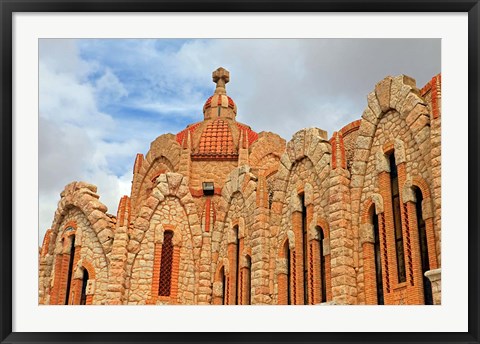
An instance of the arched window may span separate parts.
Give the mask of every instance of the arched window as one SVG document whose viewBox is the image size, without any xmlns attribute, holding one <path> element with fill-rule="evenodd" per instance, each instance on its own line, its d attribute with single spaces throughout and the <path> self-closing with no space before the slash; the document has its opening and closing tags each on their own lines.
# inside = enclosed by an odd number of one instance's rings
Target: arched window
<svg viewBox="0 0 480 344">
<path fill-rule="evenodd" d="M 87 269 L 84 268 L 83 271 L 83 275 L 81 291 L 80 305 L 86 305 L 86 298 L 87 300 L 86 290 L 89 278 L 89 275 Z"/>
<path fill-rule="evenodd" d="M 159 281 L 158 296 L 170 296 L 171 288 L 172 273 L 173 253 L 174 248 L 173 245 L 173 231 L 164 231 L 164 238 L 162 246 L 161 257 L 160 270 Z"/>
<path fill-rule="evenodd" d="M 302 217 L 301 224 L 302 228 L 301 228 L 303 247 L 303 275 L 304 297 L 304 304 L 308 304 L 308 259 L 307 255 L 308 249 L 307 223 L 307 211 L 305 203 L 305 197 L 303 193 L 299 195 L 302 209 L 301 216 Z"/>
<path fill-rule="evenodd" d="M 416 212 L 417 222 L 419 234 L 419 243 L 421 259 L 422 269 L 423 282 L 424 296 L 424 301 L 426 305 L 433 305 L 433 300 L 432 289 L 430 280 L 424 275 L 426 271 L 430 271 L 429 257 L 427 241 L 426 229 L 426 225 L 423 217 L 422 210 L 422 206 L 423 196 L 419 188 L 415 188 L 416 202 Z"/>
<path fill-rule="evenodd" d="M 71 284 L 72 280 L 73 264 L 75 256 L 75 235 L 71 235 L 70 238 L 71 242 L 70 251 L 69 261 L 68 265 L 67 280 L 66 290 L 65 305 L 69 304 Z"/>
<path fill-rule="evenodd" d="M 383 285 L 382 268 L 381 260 L 380 241 L 379 230 L 378 217 L 376 213 L 375 208 L 373 208 L 372 222 L 373 226 L 374 236 L 374 248 L 375 270 L 376 280 L 377 302 L 379 305 L 383 305 L 384 303 Z"/>
<path fill-rule="evenodd" d="M 404 245 L 402 227 L 401 213 L 400 204 L 400 198 L 398 180 L 398 173 L 394 153 L 391 153 L 389 158 L 390 160 L 390 168 L 391 190 L 392 199 L 394 232 L 395 240 L 396 257 L 397 261 L 397 266 L 398 282 L 401 283 L 406 281 L 405 259 L 404 254 Z"/>
<path fill-rule="evenodd" d="M 327 301 L 326 290 L 326 277 L 325 262 L 325 258 L 323 248 L 325 238 L 323 229 L 321 227 L 317 227 L 319 242 L 319 252 L 320 258 L 319 256 L 320 264 L 320 272 L 321 294 L 321 302 L 325 302 Z"/>
</svg>

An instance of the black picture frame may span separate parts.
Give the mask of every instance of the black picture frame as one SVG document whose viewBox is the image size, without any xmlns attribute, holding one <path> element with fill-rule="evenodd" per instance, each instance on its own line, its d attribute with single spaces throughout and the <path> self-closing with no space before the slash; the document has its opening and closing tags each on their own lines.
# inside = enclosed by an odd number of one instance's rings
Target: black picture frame
<svg viewBox="0 0 480 344">
<path fill-rule="evenodd" d="M 479 281 L 480 277 L 478 249 L 480 245 L 477 225 L 480 215 L 478 204 L 479 185 L 475 178 L 469 180 L 468 219 L 470 225 L 468 231 L 468 332 L 458 333 L 313 333 L 187 333 L 48 333 L 12 332 L 12 236 L 14 228 L 12 216 L 12 182 L 15 177 L 11 167 L 13 155 L 12 144 L 12 17 L 15 12 L 214 12 L 222 11 L 243 12 L 468 12 L 468 171 L 471 176 L 476 176 L 480 161 L 478 136 L 480 132 L 478 99 L 479 95 L 479 25 L 480 5 L 478 0 L 424 0 L 420 1 L 408 0 L 399 1 L 373 0 L 305 0 L 297 1 L 235 0 L 226 2 L 218 0 L 187 1 L 175 0 L 112 1 L 108 0 L 97 1 L 37 0 L 28 1 L 18 0 L 0 0 L 1 41 L 0 100 L 2 110 L 0 118 L 1 141 L 0 160 L 2 164 L 0 188 L 1 201 L 0 206 L 0 337 L 1 343 L 37 343 L 41 342 L 84 343 L 139 343 L 218 342 L 257 343 L 264 342 L 318 342 L 353 343 L 357 342 L 436 343 L 479 343 Z"/>
</svg>

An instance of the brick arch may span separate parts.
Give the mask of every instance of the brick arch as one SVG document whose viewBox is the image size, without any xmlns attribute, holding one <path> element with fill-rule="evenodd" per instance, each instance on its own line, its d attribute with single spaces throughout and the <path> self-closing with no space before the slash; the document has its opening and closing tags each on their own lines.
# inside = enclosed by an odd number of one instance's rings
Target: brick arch
<svg viewBox="0 0 480 344">
<path fill-rule="evenodd" d="M 96 271 L 93 265 L 88 259 L 82 258 L 76 263 L 76 267 L 73 273 L 72 279 L 71 296 L 74 305 L 79 305 L 81 302 L 81 296 L 83 280 L 83 271 L 86 270 L 88 274 L 89 281 L 95 281 L 96 277 Z M 90 305 L 93 304 L 93 298 L 95 294 L 95 289 L 92 294 L 86 296 L 86 305 Z"/>
<path fill-rule="evenodd" d="M 317 226 L 321 227 L 324 231 L 325 238 L 330 238 L 330 231 L 328 223 L 325 219 L 321 217 L 317 217 L 316 226 Z"/>
<path fill-rule="evenodd" d="M 171 134 L 165 134 L 156 138 L 150 145 L 150 149 L 144 159 L 142 155 L 135 163 L 134 177 L 131 195 L 133 209 L 138 209 L 144 201 L 142 198 L 142 191 L 145 187 L 144 183 L 149 183 L 154 174 L 158 172 L 157 170 L 162 169 L 170 172 L 175 172 L 179 162 L 182 148 L 175 138 L 175 135 Z"/>
<path fill-rule="evenodd" d="M 176 173 L 168 172 L 159 176 L 157 180 L 157 184 L 143 206 L 140 209 L 139 213 L 134 222 L 129 245 L 129 252 L 138 253 L 139 246 L 146 232 L 149 228 L 153 214 L 166 197 L 173 197 L 177 199 L 184 210 L 187 217 L 190 231 L 195 244 L 194 248 L 201 248 L 201 240 L 194 240 L 202 237 L 200 223 L 193 198 L 190 193 L 187 180 L 182 174 Z"/>
<path fill-rule="evenodd" d="M 404 75 L 400 75 L 395 77 L 388 76 L 376 84 L 374 91 L 368 95 L 368 105 L 363 113 L 356 145 L 363 150 L 371 151 L 374 137 L 380 119 L 387 113 L 392 110 L 397 112 L 399 116 L 409 123 L 413 139 L 419 147 L 419 133 L 425 130 L 429 130 L 429 121 L 419 119 L 423 113 L 428 112 L 426 101 L 419 96 L 419 91 L 416 86 L 414 79 Z M 369 157 L 357 150 L 354 155 L 354 159 L 352 167 L 352 182 L 354 185 L 352 188 L 352 194 L 358 194 L 363 187 L 365 173 Z M 358 213 L 360 204 L 358 204 L 356 209 L 351 209 Z M 386 148 L 393 149 L 393 145 Z"/>
<path fill-rule="evenodd" d="M 180 251 L 182 244 L 182 233 L 176 226 L 168 224 L 165 225 L 157 224 L 154 235 L 154 254 L 153 273 L 151 287 L 150 297 L 147 301 L 148 304 L 155 304 L 157 300 L 166 301 L 173 303 L 177 301 L 179 273 L 180 259 Z M 160 289 L 164 289 L 166 287 L 164 281 L 162 286 L 160 282 L 165 280 L 161 280 L 161 268 L 164 263 L 165 256 L 163 255 L 164 245 L 164 236 L 165 232 L 171 232 L 173 236 L 172 239 L 172 247 L 171 251 L 166 251 L 168 257 L 170 257 L 170 261 L 166 260 L 170 265 L 170 284 L 167 284 L 169 292 L 169 295 L 160 295 Z"/>
<path fill-rule="evenodd" d="M 426 227 L 426 231 L 430 269 L 435 269 L 439 266 L 440 258 L 439 254 L 437 254 L 437 242 L 439 239 L 435 229 L 434 218 L 434 205 L 431 196 L 430 188 L 427 182 L 421 177 L 417 175 L 409 180 L 407 180 L 404 187 L 409 191 L 411 195 L 410 199 L 404 199 L 405 202 L 412 201 L 418 203 L 418 201 L 415 196 L 414 188 L 418 188 L 422 194 L 423 200 L 422 204 L 420 205 L 422 210 L 422 215 L 424 219 Z M 411 226 L 413 230 L 415 239 L 414 241 L 418 239 L 417 236 L 418 227 L 417 223 L 413 223 Z M 414 205 L 408 209 L 410 213 L 415 213 L 415 218 L 418 215 Z"/>
<path fill-rule="evenodd" d="M 371 222 L 370 221 L 370 218 L 372 214 L 375 204 L 371 198 L 368 198 L 365 202 L 363 208 L 364 209 L 361 216 L 361 222 L 362 224 Z"/>
<path fill-rule="evenodd" d="M 372 215 L 371 211 L 371 207 L 374 206 L 377 214 L 383 213 L 384 206 L 383 205 L 383 199 L 381 195 L 379 194 L 371 194 L 365 201 L 363 204 L 363 211 L 361 214 L 360 219 L 360 223 L 369 223 L 370 221 L 370 216 Z"/>
<path fill-rule="evenodd" d="M 285 150 L 285 140 L 278 135 L 273 133 L 267 132 L 263 132 L 259 134 L 258 139 L 252 144 L 250 148 L 249 161 L 250 166 L 255 167 L 261 167 L 262 163 L 266 157 L 271 156 L 277 157 L 279 161 L 281 157 Z"/>
<path fill-rule="evenodd" d="M 223 233 L 228 220 L 227 216 L 229 212 L 231 201 L 236 194 L 240 194 L 243 200 L 249 199 L 256 190 L 258 184 L 256 176 L 251 173 L 250 166 L 244 165 L 231 171 L 222 190 L 222 196 L 217 203 L 216 212 L 216 219 L 215 230 L 219 230 Z M 244 217 L 247 219 L 252 215 L 244 212 Z"/>
<path fill-rule="evenodd" d="M 55 214 L 53 224 L 51 228 L 54 234 L 53 241 L 56 242 L 57 237 L 60 233 L 62 220 L 72 208 L 77 208 L 84 214 L 97 238 L 101 245 L 105 255 L 111 251 L 112 246 L 113 228 L 114 226 L 106 213 L 108 208 L 99 201 L 99 197 L 96 193 L 97 189 L 94 185 L 82 182 L 74 182 L 67 185 L 61 194 L 62 196 Z M 49 253 L 53 254 L 53 251 Z"/>
<path fill-rule="evenodd" d="M 419 188 L 422 193 L 424 199 L 427 198 L 431 198 L 431 194 L 429 185 L 428 184 L 422 177 L 418 176 L 414 176 L 411 180 L 411 181 L 412 186 L 415 186 Z"/>
<path fill-rule="evenodd" d="M 94 267 L 92 263 L 88 260 L 84 258 L 80 261 L 80 265 L 87 270 L 91 279 L 95 279 L 96 277 L 96 272 Z"/>
<path fill-rule="evenodd" d="M 226 283 L 226 277 L 228 273 L 227 269 L 224 263 L 222 262 L 218 264 L 214 275 L 212 295 L 213 296 L 212 301 L 213 304 L 220 305 L 227 299 L 225 299 L 227 292 L 227 285 L 223 285 L 224 281 L 223 280 L 224 278 Z M 222 279 L 221 272 L 223 269 L 223 277 Z"/>
<path fill-rule="evenodd" d="M 275 167 L 270 167 L 269 169 L 262 171 L 262 175 L 267 179 L 271 177 L 276 173 L 278 172 L 278 166 L 273 166 Z"/>
<path fill-rule="evenodd" d="M 295 133 L 292 138 L 287 144 L 286 154 L 284 154 L 288 159 L 289 163 L 287 166 L 282 156 L 282 165 L 291 171 L 291 166 L 300 161 L 304 158 L 308 158 L 312 163 L 318 176 L 320 176 L 325 165 L 330 165 L 331 159 L 331 153 L 332 149 L 325 132 L 323 130 L 316 128 L 309 128 L 307 129 L 303 129 Z"/>
<path fill-rule="evenodd" d="M 244 199 L 248 198 L 255 190 L 257 185 L 256 178 L 251 171 L 251 169 L 248 165 L 244 165 L 236 168 L 230 172 L 222 189 L 222 197 L 220 200 L 218 210 L 219 208 L 219 218 L 223 221 L 227 211 L 229 202 L 235 193 L 240 193 Z"/>
<path fill-rule="evenodd" d="M 53 234 L 53 233 L 52 229 L 48 229 L 45 234 L 44 237 L 41 248 L 40 254 L 42 257 L 47 255 L 49 250 L 50 245 Z"/>
<path fill-rule="evenodd" d="M 214 282 L 216 282 L 220 281 L 220 273 L 223 267 L 224 274 L 226 271 L 223 261 L 220 261 L 220 262 L 217 266 L 214 276 Z"/>
<path fill-rule="evenodd" d="M 330 231 L 328 223 L 324 218 L 318 217 L 312 221 L 312 223 L 310 230 L 308 245 L 310 245 L 309 268 L 308 278 L 310 279 L 310 286 L 311 303 L 322 303 L 322 296 L 320 293 L 321 288 L 314 288 L 313 285 L 321 285 L 322 278 L 325 278 L 325 302 L 331 301 L 332 297 L 331 269 L 330 238 Z M 318 258 L 323 251 L 324 263 L 323 277 L 321 273 L 321 259 Z M 318 234 L 318 230 L 322 230 L 324 238 L 322 244 L 320 241 L 320 237 Z M 322 245 L 322 251 L 320 251 L 320 245 Z"/>
<path fill-rule="evenodd" d="M 145 160 L 139 173 L 139 180 L 133 182 L 135 183 L 132 188 L 132 194 L 131 198 L 133 202 L 134 208 L 137 211 L 149 196 L 151 191 L 148 190 L 154 188 L 156 184 L 156 180 L 161 174 L 169 172 L 174 172 L 175 170 L 174 166 L 170 160 L 163 155 L 159 156 L 160 157 L 155 157 L 154 160 L 149 163 L 149 160 Z"/>
<path fill-rule="evenodd" d="M 148 231 L 154 231 L 155 222 L 152 218 L 157 210 L 167 198 L 172 198 L 176 200 L 185 213 L 186 224 L 184 230 L 188 232 L 191 237 L 192 253 L 191 260 L 194 270 L 194 280 L 198 282 L 200 267 L 200 256 L 202 244 L 202 235 L 201 228 L 196 206 L 188 188 L 188 179 L 179 173 L 168 172 L 165 174 L 161 174 L 157 179 L 157 184 L 143 206 L 142 206 L 129 231 L 130 239 L 127 246 L 127 251 L 134 254 L 134 258 L 128 265 L 126 269 L 127 273 L 127 281 L 130 281 L 134 273 L 133 269 L 136 263 L 139 252 L 142 250 L 142 243 Z M 171 296 L 168 302 L 176 302 Z M 180 254 L 178 248 L 173 254 Z M 153 302 L 153 298 L 146 301 Z M 198 284 L 194 284 L 198 288 Z"/>
<path fill-rule="evenodd" d="M 285 256 L 285 252 L 284 248 L 286 247 L 287 244 L 290 248 L 289 238 L 287 237 L 285 237 L 278 247 L 279 247 L 277 254 L 277 257 L 280 258 L 286 258 Z"/>
</svg>

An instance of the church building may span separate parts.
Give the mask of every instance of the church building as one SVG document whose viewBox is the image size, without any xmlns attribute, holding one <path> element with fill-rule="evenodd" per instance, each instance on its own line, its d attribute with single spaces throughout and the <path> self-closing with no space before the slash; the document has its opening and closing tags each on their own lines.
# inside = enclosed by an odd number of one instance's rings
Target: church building
<svg viewBox="0 0 480 344">
<path fill-rule="evenodd" d="M 131 194 L 120 199 L 116 216 L 108 213 L 94 185 L 76 180 L 64 187 L 50 230 L 46 232 L 39 254 L 39 303 L 61 305 L 162 305 L 166 304 L 257 305 L 343 305 L 370 304 L 374 305 L 441 304 L 441 76 L 435 76 L 422 88 L 417 88 L 415 80 L 405 75 L 389 76 L 378 82 L 367 96 L 368 104 L 360 118 L 328 136 L 326 131 L 318 128 L 300 129 L 289 142 L 273 132 L 256 132 L 251 127 L 236 120 L 237 105 L 225 90 L 231 75 L 222 67 L 212 73 L 216 88 L 203 107 L 203 119 L 188 126 L 177 134 L 164 134 L 154 139 L 147 154 L 137 154 L 134 164 Z"/>
</svg>

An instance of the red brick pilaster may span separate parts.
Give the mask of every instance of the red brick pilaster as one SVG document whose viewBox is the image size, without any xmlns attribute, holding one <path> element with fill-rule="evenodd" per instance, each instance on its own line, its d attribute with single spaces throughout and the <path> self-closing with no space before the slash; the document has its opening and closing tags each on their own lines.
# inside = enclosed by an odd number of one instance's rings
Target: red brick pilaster
<svg viewBox="0 0 480 344">
<path fill-rule="evenodd" d="M 385 293 L 384 294 L 385 304 L 393 304 L 394 302 L 393 289 L 398 280 L 397 271 L 395 237 L 393 211 L 390 173 L 383 170 L 378 176 L 379 191 L 383 199 L 384 207 L 384 211 L 383 216 L 379 216 L 379 226 L 380 242 L 382 254 L 382 275 L 383 273 L 385 283 L 384 288 Z"/>
<path fill-rule="evenodd" d="M 229 243 L 227 249 L 227 253 L 229 262 L 228 285 L 228 304 L 233 305 L 235 304 L 235 301 L 237 289 L 237 278 L 236 274 L 238 261 L 236 261 L 237 251 L 237 243 Z"/>
<path fill-rule="evenodd" d="M 303 266 L 304 254 L 303 249 L 302 216 L 302 212 L 298 211 L 292 212 L 292 224 L 293 230 L 295 237 L 295 250 L 290 252 L 294 256 L 291 262 L 293 266 L 292 272 L 293 284 L 292 292 L 293 290 L 294 296 L 295 304 L 303 305 L 305 300 L 304 291 L 304 287 L 303 274 L 304 276 Z"/>
<path fill-rule="evenodd" d="M 410 235 L 411 265 L 408 270 L 407 277 L 408 285 L 407 290 L 407 294 L 410 304 L 424 304 L 423 280 L 419 233 L 415 202 L 409 201 L 403 205 L 408 216 L 407 219 L 408 219 Z"/>
</svg>

